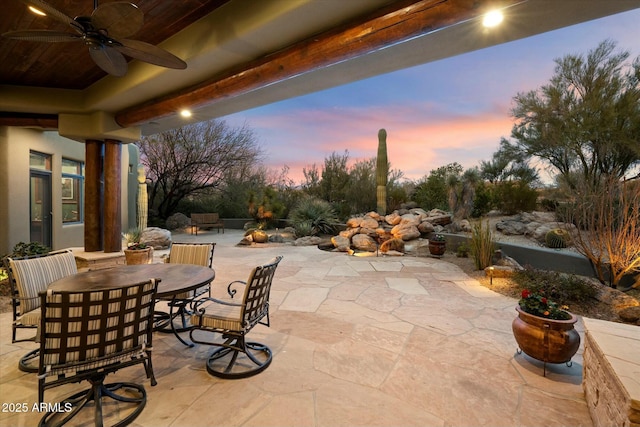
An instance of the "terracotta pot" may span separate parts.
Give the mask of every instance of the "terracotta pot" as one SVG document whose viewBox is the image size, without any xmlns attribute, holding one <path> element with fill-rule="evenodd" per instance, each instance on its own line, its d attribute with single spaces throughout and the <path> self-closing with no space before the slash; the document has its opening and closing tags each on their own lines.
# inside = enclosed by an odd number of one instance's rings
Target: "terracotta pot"
<svg viewBox="0 0 640 427">
<path fill-rule="evenodd" d="M 513 334 L 520 349 L 531 357 L 544 362 L 553 363 L 564 363 L 569 362 L 580 346 L 580 337 L 574 326 L 578 319 L 573 313 L 566 312 L 572 317 L 568 320 L 557 320 L 540 317 L 524 312 L 520 307 L 516 305 L 517 316 L 512 323 Z"/>
<path fill-rule="evenodd" d="M 435 241 L 429 240 L 429 242 L 428 246 L 429 250 L 432 255 L 440 256 L 444 255 L 444 254 L 446 250 L 446 241 Z"/>
<path fill-rule="evenodd" d="M 125 256 L 125 260 L 127 265 L 133 265 L 150 264 L 153 257 L 153 247 L 149 247 L 145 249 L 136 249 L 132 250 L 126 249 L 124 250 Z"/>
</svg>

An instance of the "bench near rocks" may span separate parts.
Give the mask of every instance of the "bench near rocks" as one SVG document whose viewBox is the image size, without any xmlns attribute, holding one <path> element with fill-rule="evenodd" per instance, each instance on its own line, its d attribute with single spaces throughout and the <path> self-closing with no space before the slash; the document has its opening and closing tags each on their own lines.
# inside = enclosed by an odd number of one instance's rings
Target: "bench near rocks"
<svg viewBox="0 0 640 427">
<path fill-rule="evenodd" d="M 198 232 L 198 228 L 216 228 L 220 233 L 220 229 L 222 229 L 224 235 L 224 221 L 220 219 L 218 213 L 193 213 L 190 215 L 191 219 L 192 234 L 195 230 L 195 236 Z"/>
</svg>

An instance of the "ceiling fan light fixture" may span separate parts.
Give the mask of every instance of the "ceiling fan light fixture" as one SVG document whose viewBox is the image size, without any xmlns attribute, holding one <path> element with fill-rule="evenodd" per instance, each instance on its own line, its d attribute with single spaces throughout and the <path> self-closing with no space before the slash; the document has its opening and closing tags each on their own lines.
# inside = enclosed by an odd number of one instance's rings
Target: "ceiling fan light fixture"
<svg viewBox="0 0 640 427">
<path fill-rule="evenodd" d="M 46 13 L 39 9 L 33 6 L 29 5 L 28 8 L 31 12 L 37 15 L 42 16 L 46 16 Z"/>
<path fill-rule="evenodd" d="M 124 1 L 116 1 L 99 5 L 94 1 L 94 9 L 91 16 L 78 16 L 72 18 L 42 0 L 22 0 L 31 12 L 38 15 L 51 17 L 58 21 L 69 25 L 77 33 L 71 33 L 49 30 L 21 30 L 6 32 L 2 36 L 18 40 L 53 42 L 82 41 L 89 49 L 90 56 L 98 67 L 107 73 L 120 78 L 127 73 L 127 61 L 123 55 L 151 64 L 166 68 L 179 69 L 187 69 L 187 63 L 171 53 L 157 46 L 137 40 L 123 38 L 135 33 L 143 26 L 144 14 L 135 4 Z"/>
</svg>

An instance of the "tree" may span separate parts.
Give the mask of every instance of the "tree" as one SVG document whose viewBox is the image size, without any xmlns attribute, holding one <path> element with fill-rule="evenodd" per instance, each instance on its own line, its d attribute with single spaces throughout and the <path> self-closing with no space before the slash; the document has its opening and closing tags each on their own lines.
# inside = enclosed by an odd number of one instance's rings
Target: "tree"
<svg viewBox="0 0 640 427">
<path fill-rule="evenodd" d="M 346 201 L 346 190 L 349 180 L 349 174 L 348 167 L 349 155 L 347 150 L 341 155 L 333 151 L 330 156 L 325 158 L 320 185 L 323 199 L 327 200 L 330 204 L 343 203 Z"/>
<path fill-rule="evenodd" d="M 462 166 L 455 162 L 430 171 L 430 174 L 417 185 L 412 196 L 412 200 L 425 209 L 432 209 L 436 208 L 446 210 L 449 208 L 449 189 L 452 187 L 447 185 L 447 183 L 452 184 L 455 178 L 459 178 L 463 170 Z M 454 176 L 454 178 L 449 177 Z"/>
<path fill-rule="evenodd" d="M 495 184 L 507 181 L 514 180 L 524 181 L 528 185 L 538 180 L 538 174 L 536 170 L 529 165 L 529 157 L 520 150 L 516 145 L 512 144 L 504 138 L 501 138 L 499 149 L 493 154 L 491 162 L 481 161 L 480 166 L 480 176 L 488 180 L 491 184 Z"/>
<path fill-rule="evenodd" d="M 512 112 L 517 121 L 512 130 L 512 135 L 520 151 L 527 156 L 535 156 L 549 163 L 567 182 L 571 188 L 575 189 L 577 182 L 584 182 L 593 187 L 597 186 L 603 176 L 613 176 L 620 177 L 640 162 L 640 56 L 628 65 L 629 52 L 615 52 L 616 44 L 607 39 L 585 57 L 581 55 L 568 55 L 561 59 L 556 59 L 555 73 L 548 84 L 534 91 L 517 94 Z"/>
<path fill-rule="evenodd" d="M 345 197 L 349 204 L 350 214 L 372 211 L 376 208 L 377 200 L 377 179 L 376 175 L 377 167 L 377 158 L 369 158 L 371 159 L 358 161 L 349 169 L 349 184 L 345 190 Z"/>
<path fill-rule="evenodd" d="M 245 175 L 261 160 L 261 151 L 252 130 L 244 126 L 237 128 L 230 128 L 225 121 L 212 120 L 186 126 L 143 138 L 139 143 L 141 154 L 141 163 L 145 166 L 148 178 L 152 181 L 149 192 L 150 208 L 155 209 L 160 218 L 165 219 L 172 215 L 181 201 L 222 187 L 226 177 L 236 175 Z"/>
</svg>

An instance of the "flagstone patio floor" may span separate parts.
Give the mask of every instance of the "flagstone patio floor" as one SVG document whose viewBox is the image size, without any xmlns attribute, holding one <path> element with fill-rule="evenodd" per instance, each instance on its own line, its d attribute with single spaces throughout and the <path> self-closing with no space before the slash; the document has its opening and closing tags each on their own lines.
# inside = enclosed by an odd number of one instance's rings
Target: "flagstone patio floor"
<svg viewBox="0 0 640 427">
<path fill-rule="evenodd" d="M 152 388 L 139 365 L 112 374 L 106 381 L 126 380 L 143 384 L 148 392 L 146 408 L 132 426 L 429 426 L 593 426 L 581 386 L 583 343 L 570 366 L 548 364 L 545 378 L 542 363 L 516 352 L 517 346 L 510 329 L 517 301 L 489 290 L 444 259 L 420 257 L 359 257 L 319 250 L 316 246 L 275 245 L 239 247 L 242 231 L 228 230 L 224 233 L 200 232 L 198 236 L 174 234 L 173 241 L 214 241 L 215 294 L 223 294 L 229 281 L 246 279 L 251 268 L 278 255 L 285 256 L 276 273 L 271 294 L 271 327 L 256 326 L 249 338 L 269 345 L 275 354 L 271 366 L 261 374 L 243 380 L 224 380 L 208 375 L 204 363 L 211 349 L 200 344 L 188 349 L 171 334 L 154 334 L 153 365 L 158 384 Z M 0 314 L 0 426 L 34 426 L 43 415 L 32 409 L 37 399 L 37 376 L 17 370 L 18 358 L 36 346 L 31 342 L 11 344 L 11 313 Z M 54 388 L 45 392 L 45 401 L 53 403 L 88 386 L 84 383 Z M 117 412 L 107 406 L 104 411 L 117 419 Z M 582 319 L 576 325 L 584 339 Z M 166 251 L 155 251 L 157 261 Z M 85 417 L 86 425 L 92 425 L 90 415 Z"/>
</svg>

